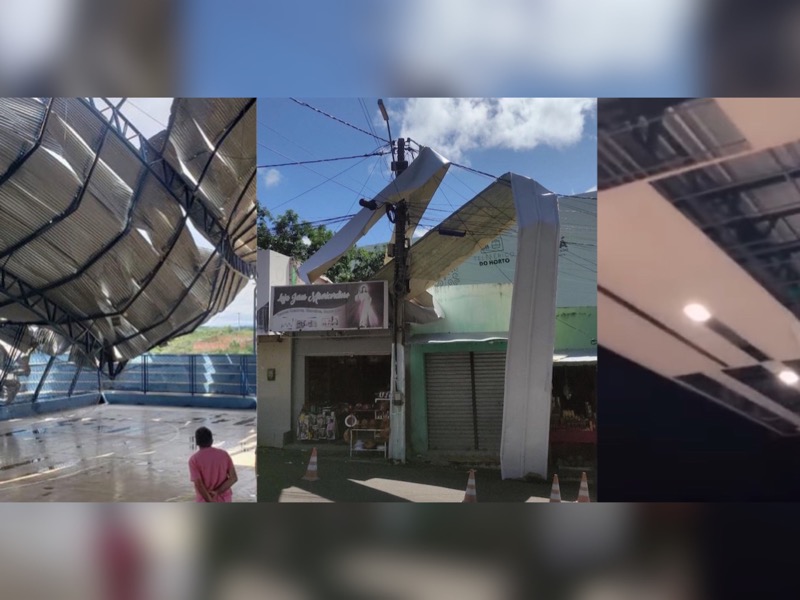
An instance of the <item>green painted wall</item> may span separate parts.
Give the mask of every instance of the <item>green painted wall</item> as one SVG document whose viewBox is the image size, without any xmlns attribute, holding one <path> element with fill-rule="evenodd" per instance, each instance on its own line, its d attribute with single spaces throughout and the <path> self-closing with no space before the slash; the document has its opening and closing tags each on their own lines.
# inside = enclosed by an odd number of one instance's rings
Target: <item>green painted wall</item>
<svg viewBox="0 0 800 600">
<path fill-rule="evenodd" d="M 432 290 L 435 299 L 445 316 L 442 320 L 424 325 L 411 325 L 411 336 L 442 334 L 507 333 L 510 317 L 512 284 L 484 284 L 482 285 L 442 286 Z M 428 448 L 427 413 L 427 400 L 425 390 L 425 354 L 437 352 L 506 352 L 507 343 L 504 339 L 490 342 L 464 342 L 433 344 L 411 344 L 408 363 L 410 387 L 409 409 L 410 443 L 412 452 L 417 454 L 426 452 Z M 587 350 L 596 348 L 597 326 L 597 306 L 557 308 L 554 354 L 574 350 Z"/>
<path fill-rule="evenodd" d="M 476 333 L 504 333 L 508 331 L 510 321 L 512 284 L 483 284 L 479 285 L 443 286 L 432 289 L 433 296 L 444 315 L 444 319 L 428 324 L 411 326 L 411 335 L 427 335 L 439 333 L 457 334 Z M 556 320 L 555 350 L 576 350 L 593 348 L 596 344 L 597 330 L 597 306 L 557 308 Z"/>
<path fill-rule="evenodd" d="M 500 332 L 507 331 L 510 323 L 511 299 L 513 286 L 509 284 L 483 284 L 479 285 L 447 286 L 434 287 L 430 290 L 437 304 L 445 315 L 444 319 L 429 324 L 412 326 L 411 334 Z"/>
</svg>

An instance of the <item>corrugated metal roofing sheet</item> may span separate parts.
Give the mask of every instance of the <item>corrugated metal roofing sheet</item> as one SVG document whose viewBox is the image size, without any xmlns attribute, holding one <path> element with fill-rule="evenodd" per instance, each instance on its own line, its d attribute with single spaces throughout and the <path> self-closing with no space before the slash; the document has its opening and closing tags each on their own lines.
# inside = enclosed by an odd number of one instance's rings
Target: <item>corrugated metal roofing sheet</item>
<svg viewBox="0 0 800 600">
<path fill-rule="evenodd" d="M 88 99 L 5 99 L 0 99 L 0 329 L 8 333 L 19 323 L 36 333 L 18 341 L 28 346 L 37 345 L 46 331 L 55 332 L 96 359 L 101 355 L 116 362 L 126 361 L 179 334 L 187 332 L 222 310 L 246 284 L 249 273 L 245 266 L 256 258 L 255 131 L 255 99 L 176 99 L 167 131 L 161 134 L 162 148 L 154 148 L 140 136 L 132 135 L 119 107 L 99 105 Z"/>
</svg>

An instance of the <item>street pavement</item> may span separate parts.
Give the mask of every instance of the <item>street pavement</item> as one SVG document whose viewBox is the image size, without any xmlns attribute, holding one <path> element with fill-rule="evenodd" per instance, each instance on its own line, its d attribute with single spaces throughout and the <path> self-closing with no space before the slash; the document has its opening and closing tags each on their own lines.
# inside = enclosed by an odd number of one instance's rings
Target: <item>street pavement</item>
<svg viewBox="0 0 800 600">
<path fill-rule="evenodd" d="M 337 446 L 319 445 L 318 450 L 318 481 L 310 482 L 303 479 L 310 459 L 311 447 L 259 450 L 257 460 L 257 485 L 259 502 L 463 502 L 468 478 L 469 464 L 434 464 L 418 461 L 393 465 L 382 457 L 351 458 Z M 549 502 L 551 482 L 533 482 L 501 479 L 499 468 L 479 467 L 476 471 L 476 494 L 478 502 Z M 562 500 L 573 501 L 577 500 L 579 481 L 563 481 L 560 485 Z M 594 490 L 590 483 L 590 496 L 594 502 Z"/>
</svg>

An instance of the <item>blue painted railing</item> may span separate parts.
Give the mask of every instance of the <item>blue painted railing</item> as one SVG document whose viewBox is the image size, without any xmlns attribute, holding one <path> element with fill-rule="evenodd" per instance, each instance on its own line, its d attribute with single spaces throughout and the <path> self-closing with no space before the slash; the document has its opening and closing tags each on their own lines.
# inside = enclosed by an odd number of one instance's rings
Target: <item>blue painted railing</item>
<svg viewBox="0 0 800 600">
<path fill-rule="evenodd" d="M 34 354 L 30 359 L 30 375 L 17 375 L 20 386 L 12 404 L 31 404 L 72 397 L 94 392 L 116 391 L 167 394 L 235 396 L 256 396 L 256 360 L 254 354 L 244 355 L 145 355 L 132 360 L 118 377 L 113 381 L 92 368 L 81 368 L 68 361 L 66 356 L 52 357 L 42 354 Z"/>
</svg>

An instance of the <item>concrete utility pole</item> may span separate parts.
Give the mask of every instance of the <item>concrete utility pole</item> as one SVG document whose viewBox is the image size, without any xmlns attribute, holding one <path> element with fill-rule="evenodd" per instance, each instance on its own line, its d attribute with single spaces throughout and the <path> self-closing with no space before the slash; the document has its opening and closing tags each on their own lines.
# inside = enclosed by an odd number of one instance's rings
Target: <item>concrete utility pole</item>
<svg viewBox="0 0 800 600">
<path fill-rule="evenodd" d="M 389 458 L 402 462 L 406 460 L 405 393 L 405 378 L 404 303 L 408 288 L 407 265 L 407 242 L 406 238 L 407 216 L 408 207 L 405 200 L 401 200 L 395 205 L 394 212 L 395 216 L 394 281 L 394 310 L 392 355 L 393 371 L 392 375 L 393 383 L 392 405 L 390 413 L 390 424 L 391 428 L 389 453 Z"/>
<path fill-rule="evenodd" d="M 387 213 L 394 221 L 395 229 L 394 258 L 395 264 L 393 294 L 394 300 L 391 385 L 392 397 L 390 416 L 390 434 L 388 456 L 393 461 L 406 462 L 406 427 L 405 378 L 404 303 L 409 287 L 407 266 L 408 244 L 406 237 L 408 214 L 408 207 L 405 199 L 400 199 L 396 204 L 387 207 Z M 400 137 L 397 141 L 397 159 L 392 161 L 391 168 L 397 178 L 409 166 L 405 158 L 406 140 Z M 378 100 L 378 105 L 383 118 L 387 124 L 387 130 L 394 160 L 394 149 L 387 111 L 382 100 Z"/>
</svg>

